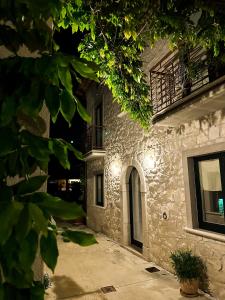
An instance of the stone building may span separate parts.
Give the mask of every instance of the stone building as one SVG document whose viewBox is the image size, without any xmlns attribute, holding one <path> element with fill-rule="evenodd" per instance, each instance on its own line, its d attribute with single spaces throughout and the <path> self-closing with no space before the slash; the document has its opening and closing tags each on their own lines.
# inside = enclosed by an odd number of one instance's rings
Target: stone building
<svg viewBox="0 0 225 300">
<path fill-rule="evenodd" d="M 186 60 L 177 52 L 170 53 L 166 41 L 159 41 L 153 49 L 147 49 L 143 55 L 144 69 L 150 82 L 151 88 L 150 96 L 153 102 L 153 122 L 148 130 L 142 129 L 137 122 L 132 121 L 126 113 L 120 111 L 119 105 L 112 101 L 111 93 L 105 88 L 92 83 L 86 93 L 89 113 L 93 116 L 93 125 L 88 128 L 86 156 L 87 188 L 87 223 L 93 229 L 104 233 L 122 245 L 133 247 L 141 252 L 144 258 L 170 271 L 171 267 L 169 259 L 171 251 L 182 248 L 188 248 L 204 259 L 207 265 L 211 291 L 220 299 L 225 299 L 225 223 L 224 212 L 225 190 L 225 77 L 221 67 L 216 67 L 209 60 L 210 53 L 205 53 L 201 48 L 188 52 L 188 60 L 192 62 L 194 76 L 190 78 Z"/>
</svg>

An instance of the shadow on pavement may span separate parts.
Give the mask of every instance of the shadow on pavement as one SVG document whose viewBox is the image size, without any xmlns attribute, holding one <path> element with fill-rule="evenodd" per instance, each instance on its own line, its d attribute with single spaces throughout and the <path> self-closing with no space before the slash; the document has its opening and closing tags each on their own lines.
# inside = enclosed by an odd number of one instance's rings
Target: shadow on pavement
<svg viewBox="0 0 225 300">
<path fill-rule="evenodd" d="M 52 279 L 53 286 L 54 284 L 53 292 L 56 296 L 56 299 L 66 299 L 71 297 L 75 298 L 79 298 L 80 296 L 92 294 L 100 292 L 98 291 L 100 290 L 90 291 L 86 291 L 73 280 L 69 277 L 64 275 L 60 276 L 54 276 L 50 279 Z"/>
</svg>

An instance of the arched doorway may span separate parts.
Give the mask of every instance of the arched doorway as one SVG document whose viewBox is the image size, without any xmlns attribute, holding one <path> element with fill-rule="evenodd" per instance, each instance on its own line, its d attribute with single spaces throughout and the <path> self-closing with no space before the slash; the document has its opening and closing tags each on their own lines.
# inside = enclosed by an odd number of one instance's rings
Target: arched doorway
<svg viewBox="0 0 225 300">
<path fill-rule="evenodd" d="M 129 195 L 130 217 L 130 235 L 131 245 L 136 248 L 138 249 L 136 250 L 142 251 L 143 243 L 143 235 L 142 214 L 142 199 L 141 194 L 140 177 L 136 168 L 133 167 L 130 174 L 129 179 Z"/>
<path fill-rule="evenodd" d="M 137 160 L 131 159 L 124 162 L 122 170 L 121 179 L 121 213 L 122 211 L 121 220 L 121 228 L 122 232 L 121 241 L 124 246 L 129 246 L 136 247 L 134 243 L 135 241 L 139 241 L 142 245 L 142 250 L 139 246 L 139 250 L 146 259 L 148 259 L 149 246 L 148 245 L 148 236 L 147 217 L 146 194 L 146 188 L 145 177 L 144 172 L 140 163 Z M 133 191 L 136 191 L 132 194 L 136 194 L 136 205 L 135 215 L 133 214 L 133 220 L 131 220 L 132 216 L 131 211 L 131 200 L 130 198 Z M 134 224 L 135 218 L 136 219 L 135 226 Z M 133 239 L 132 236 L 132 229 L 133 231 Z M 134 188 L 132 191 L 130 189 Z"/>
</svg>

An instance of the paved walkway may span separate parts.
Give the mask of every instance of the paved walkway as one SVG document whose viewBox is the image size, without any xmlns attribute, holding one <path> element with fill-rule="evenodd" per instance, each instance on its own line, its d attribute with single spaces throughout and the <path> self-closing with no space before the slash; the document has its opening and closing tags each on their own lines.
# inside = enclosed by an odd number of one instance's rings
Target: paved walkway
<svg viewBox="0 0 225 300">
<path fill-rule="evenodd" d="M 179 285 L 173 276 L 164 270 L 154 273 L 150 273 L 144 269 L 155 265 L 133 254 L 101 234 L 95 234 L 99 243 L 88 247 L 81 247 L 72 243 L 65 243 L 59 240 L 59 250 L 60 254 L 55 272 L 51 277 L 52 283 L 52 287 L 47 290 L 46 300 L 63 299 L 97 300 L 101 299 L 110 300 L 177 300 L 188 299 L 181 296 L 179 292 Z M 104 294 L 100 289 L 107 286 L 113 286 L 115 291 Z M 204 300 L 209 299 L 203 296 L 201 296 L 195 299 Z"/>
</svg>

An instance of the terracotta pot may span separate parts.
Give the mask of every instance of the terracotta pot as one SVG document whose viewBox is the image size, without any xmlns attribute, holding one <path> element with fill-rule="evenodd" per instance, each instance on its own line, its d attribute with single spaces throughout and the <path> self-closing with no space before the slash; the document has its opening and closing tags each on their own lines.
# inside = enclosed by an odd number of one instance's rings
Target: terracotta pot
<svg viewBox="0 0 225 300">
<path fill-rule="evenodd" d="M 198 296 L 199 280 L 197 279 L 189 279 L 185 280 L 182 280 L 180 283 L 181 288 L 180 291 L 182 295 L 182 296 L 189 297 L 194 297 Z"/>
</svg>

